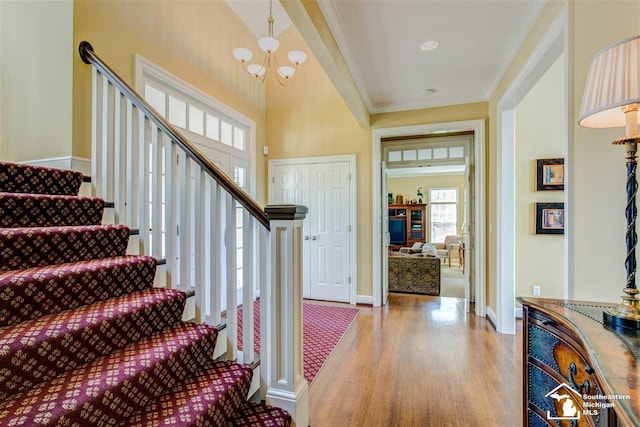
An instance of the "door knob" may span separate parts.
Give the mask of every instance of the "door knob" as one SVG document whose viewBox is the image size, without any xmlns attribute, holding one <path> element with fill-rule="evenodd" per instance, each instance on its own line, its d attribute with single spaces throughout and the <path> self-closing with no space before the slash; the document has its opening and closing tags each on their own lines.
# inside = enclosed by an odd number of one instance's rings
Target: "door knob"
<svg viewBox="0 0 640 427">
<path fill-rule="evenodd" d="M 313 241 L 317 240 L 317 236 L 311 236 L 311 240 L 315 240 Z"/>
<path fill-rule="evenodd" d="M 304 238 L 304 240 L 309 240 L 309 236 L 307 235 L 305 235 Z"/>
</svg>

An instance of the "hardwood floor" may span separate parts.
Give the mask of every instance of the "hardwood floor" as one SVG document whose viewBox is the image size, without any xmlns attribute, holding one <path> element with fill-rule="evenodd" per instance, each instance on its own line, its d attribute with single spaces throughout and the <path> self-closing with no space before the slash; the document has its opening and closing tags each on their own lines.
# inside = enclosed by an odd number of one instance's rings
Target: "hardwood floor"
<svg viewBox="0 0 640 427">
<path fill-rule="evenodd" d="M 517 336 L 504 336 L 496 333 L 487 320 L 464 312 L 462 300 L 405 294 L 390 294 L 389 306 L 382 308 L 359 306 L 360 313 L 310 387 L 310 423 L 311 427 L 340 426 L 522 426 L 521 397 L 521 382 L 522 334 L 519 322 Z"/>
</svg>

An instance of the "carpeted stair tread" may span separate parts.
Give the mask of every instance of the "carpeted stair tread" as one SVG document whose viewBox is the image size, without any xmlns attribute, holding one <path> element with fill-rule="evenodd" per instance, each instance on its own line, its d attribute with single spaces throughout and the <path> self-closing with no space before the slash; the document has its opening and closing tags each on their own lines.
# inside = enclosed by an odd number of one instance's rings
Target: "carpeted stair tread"
<svg viewBox="0 0 640 427">
<path fill-rule="evenodd" d="M 80 172 L 37 166 L 0 162 L 0 191 L 5 192 L 61 195 L 77 195 L 83 180 L 83 174 Z"/>
<path fill-rule="evenodd" d="M 227 426 L 252 427 L 268 426 L 271 427 L 286 427 L 290 426 L 292 420 L 290 414 L 281 408 L 267 406 L 263 403 L 246 402 L 236 413 Z"/>
<path fill-rule="evenodd" d="M 125 255 L 129 237 L 129 228 L 123 225 L 91 225 L 91 226 L 20 228 L 0 229 L 0 271 L 23 269 L 42 266 L 121 256 Z"/>
<path fill-rule="evenodd" d="M 71 309 L 142 290 L 152 287 L 156 270 L 156 262 L 154 258 L 146 256 L 124 256 L 11 271 L 0 273 L 0 327 L 6 326 Z"/>
<path fill-rule="evenodd" d="M 219 361 L 209 368 L 199 373 L 141 410 L 129 419 L 122 422 L 120 427 L 130 427 L 199 426 L 223 426 L 227 424 L 236 411 L 246 400 L 253 373 L 250 367 L 231 362 Z"/>
<path fill-rule="evenodd" d="M 142 291 L 26 322 L 0 329 L 0 382 L 5 385 L 0 390 L 0 400 L 6 398 L 89 362 L 161 331 L 174 325 L 181 320 L 186 298 L 184 293 L 178 290 L 154 288 Z"/>
<path fill-rule="evenodd" d="M 58 195 L 28 194 L 0 192 L 0 228 L 27 227 L 45 227 L 77 225 L 96 225 L 101 223 L 105 202 L 99 198 Z"/>
<path fill-rule="evenodd" d="M 216 330 L 206 325 L 180 322 L 178 325 L 145 339 L 37 386 L 0 403 L 0 425 L 23 426 L 52 425 L 79 426 L 85 427 L 94 426 L 115 425 L 158 398 L 165 391 L 174 387 L 204 366 L 211 363 L 217 335 Z"/>
</svg>

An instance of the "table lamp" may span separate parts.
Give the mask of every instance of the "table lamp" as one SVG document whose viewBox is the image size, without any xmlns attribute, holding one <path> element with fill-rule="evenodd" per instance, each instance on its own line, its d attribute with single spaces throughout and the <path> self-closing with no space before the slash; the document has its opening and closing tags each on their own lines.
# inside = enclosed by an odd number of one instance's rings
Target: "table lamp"
<svg viewBox="0 0 640 427">
<path fill-rule="evenodd" d="M 636 245 L 637 241 L 636 228 L 637 206 L 636 200 L 637 188 L 636 172 L 637 166 L 637 145 L 640 140 L 638 132 L 638 109 L 640 101 L 640 36 L 634 36 L 603 49 L 594 56 L 591 62 L 579 117 L 579 124 L 584 127 L 597 128 L 625 127 L 626 131 L 625 136 L 615 140 L 612 144 L 625 146 L 627 171 L 626 191 L 627 201 L 625 210 L 626 220 L 626 285 L 623 291 L 622 302 L 604 312 L 603 319 L 606 325 L 635 329 L 640 329 L 640 300 L 636 297 L 639 292 L 636 285 Z"/>
</svg>

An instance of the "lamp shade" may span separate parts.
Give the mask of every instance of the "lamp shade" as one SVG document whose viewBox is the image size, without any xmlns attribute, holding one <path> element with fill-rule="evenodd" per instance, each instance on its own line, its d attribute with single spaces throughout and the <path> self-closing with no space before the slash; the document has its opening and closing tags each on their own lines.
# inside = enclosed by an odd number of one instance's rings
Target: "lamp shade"
<svg viewBox="0 0 640 427">
<path fill-rule="evenodd" d="M 579 117 L 579 124 L 584 127 L 595 128 L 625 127 L 625 116 L 621 107 L 640 102 L 640 36 L 636 36 L 617 43 L 602 50 L 595 55 L 591 62 Z"/>
</svg>

